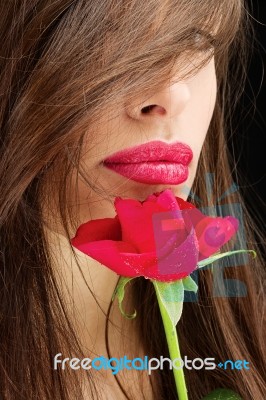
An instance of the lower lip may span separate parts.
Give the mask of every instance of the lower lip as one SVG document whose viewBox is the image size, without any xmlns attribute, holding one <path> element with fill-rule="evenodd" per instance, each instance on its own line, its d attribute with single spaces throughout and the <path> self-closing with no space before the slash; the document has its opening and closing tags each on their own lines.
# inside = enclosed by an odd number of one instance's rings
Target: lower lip
<svg viewBox="0 0 266 400">
<path fill-rule="evenodd" d="M 134 163 L 104 163 L 105 167 L 114 171 L 119 174 L 137 182 L 149 184 L 178 184 L 182 183 L 187 180 L 188 176 L 188 167 L 178 163 L 157 161 L 156 162 L 152 162 Z"/>
</svg>

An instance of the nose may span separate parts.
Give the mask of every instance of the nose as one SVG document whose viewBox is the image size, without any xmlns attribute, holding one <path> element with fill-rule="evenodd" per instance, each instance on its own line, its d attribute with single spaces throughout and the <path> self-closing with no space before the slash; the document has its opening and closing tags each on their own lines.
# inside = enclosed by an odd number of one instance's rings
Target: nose
<svg viewBox="0 0 266 400">
<path fill-rule="evenodd" d="M 185 109 L 191 98 L 191 92 L 189 86 L 186 82 L 177 82 L 175 83 L 163 88 L 163 89 L 155 94 L 145 101 L 141 101 L 134 105 L 132 104 L 127 106 L 126 109 L 127 114 L 132 118 L 138 120 L 145 120 L 151 118 L 157 117 L 164 118 L 172 118 L 177 116 L 181 114 L 184 109 Z"/>
</svg>

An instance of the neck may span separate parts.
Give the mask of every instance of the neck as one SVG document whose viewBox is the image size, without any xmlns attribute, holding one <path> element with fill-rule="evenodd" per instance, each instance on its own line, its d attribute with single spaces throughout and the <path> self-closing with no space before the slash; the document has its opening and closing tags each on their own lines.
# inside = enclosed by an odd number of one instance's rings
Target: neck
<svg viewBox="0 0 266 400">
<path fill-rule="evenodd" d="M 106 318 L 112 295 L 114 291 L 119 277 L 114 272 L 87 256 L 76 250 L 77 258 L 77 263 L 72 252 L 71 247 L 66 237 L 47 228 L 46 230 L 47 241 L 49 244 L 53 262 L 53 268 L 60 291 L 69 313 L 70 319 L 73 323 L 73 327 L 76 328 L 79 340 L 85 352 L 91 352 L 96 355 L 106 355 L 105 336 L 105 328 Z M 111 314 L 117 324 L 119 317 L 118 312 Z M 112 308 L 117 309 L 117 307 Z"/>
<path fill-rule="evenodd" d="M 110 322 L 108 330 L 109 346 L 111 354 L 108 354 L 105 338 L 106 315 L 110 304 L 111 298 L 118 280 L 117 274 L 85 255 L 77 251 L 78 265 L 72 253 L 70 244 L 65 236 L 46 228 L 45 233 L 52 258 L 55 275 L 60 292 L 67 307 L 68 314 L 85 358 L 93 358 L 103 356 L 107 358 L 114 357 L 119 359 L 125 356 L 129 359 L 139 357 L 143 358 L 145 354 L 138 334 L 137 319 L 127 320 L 121 314 L 116 301 L 110 314 Z M 144 371 L 133 369 L 119 372 L 119 379 L 126 388 L 129 382 L 139 382 L 139 383 L 149 399 L 153 398 L 150 376 Z M 103 371 L 100 385 L 104 392 L 108 394 L 108 399 L 115 399 L 124 400 L 125 398 L 111 370 Z M 127 312 L 134 310 L 134 305 L 130 300 L 128 306 Z M 135 388 L 137 392 L 134 398 L 139 396 L 139 389 Z M 100 377 L 96 370 L 95 378 Z M 84 394 L 84 399 L 91 397 Z M 67 353 L 63 357 L 71 357 Z M 129 297 L 126 294 L 125 299 Z"/>
</svg>

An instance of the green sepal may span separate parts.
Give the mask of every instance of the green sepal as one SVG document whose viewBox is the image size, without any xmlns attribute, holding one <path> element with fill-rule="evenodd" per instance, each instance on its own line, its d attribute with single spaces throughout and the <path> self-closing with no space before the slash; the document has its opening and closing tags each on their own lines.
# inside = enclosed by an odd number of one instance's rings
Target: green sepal
<svg viewBox="0 0 266 400">
<path fill-rule="evenodd" d="M 195 281 L 194 281 L 190 275 L 188 276 L 187 277 L 182 279 L 183 284 L 184 288 L 184 290 L 191 291 L 195 292 L 196 294 L 198 290 L 198 286 Z"/>
<path fill-rule="evenodd" d="M 183 308 L 184 294 L 184 288 L 182 279 L 172 282 L 164 282 L 152 280 L 154 286 L 158 297 L 159 296 L 160 300 L 164 307 L 173 325 L 176 326 L 181 317 Z"/>
<path fill-rule="evenodd" d="M 123 309 L 122 306 L 123 298 L 124 300 L 125 288 L 126 284 L 133 279 L 135 278 L 133 277 L 126 277 L 120 276 L 119 280 L 112 296 L 112 302 L 117 296 L 119 307 L 119 308 L 123 316 L 129 319 L 131 319 L 135 318 L 137 314 L 136 309 L 133 314 L 126 314 Z"/>
<path fill-rule="evenodd" d="M 203 398 L 202 400 L 243 400 L 241 396 L 231 390 L 227 389 L 216 389 L 216 390 L 212 392 L 208 395 Z"/>
<path fill-rule="evenodd" d="M 234 251 L 231 251 L 215 255 L 211 257 L 205 259 L 197 263 L 198 268 L 201 268 L 214 262 L 227 256 L 243 253 L 252 253 L 254 258 L 256 257 L 256 252 L 252 250 L 238 250 Z"/>
</svg>

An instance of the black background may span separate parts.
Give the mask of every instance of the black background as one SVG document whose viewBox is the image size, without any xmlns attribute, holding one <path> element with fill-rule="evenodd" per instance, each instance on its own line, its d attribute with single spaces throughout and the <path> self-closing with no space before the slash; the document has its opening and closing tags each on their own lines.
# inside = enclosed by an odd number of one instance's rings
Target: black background
<svg viewBox="0 0 266 400">
<path fill-rule="evenodd" d="M 251 57 L 248 72 L 248 77 L 243 98 L 239 104 L 239 112 L 241 116 L 241 122 L 238 121 L 237 134 L 234 135 L 233 140 L 234 152 L 239 156 L 238 171 L 243 177 L 242 184 L 240 189 L 248 206 L 253 204 L 254 212 L 260 215 L 260 219 L 265 213 L 265 209 L 262 203 L 256 197 L 257 194 L 265 203 L 266 199 L 266 81 L 264 75 L 264 70 L 266 66 L 266 0 L 248 0 L 247 4 L 252 17 L 256 38 L 255 47 Z M 251 105 L 255 103 L 255 107 Z"/>
<path fill-rule="evenodd" d="M 237 170 L 242 177 L 240 180 L 235 177 L 235 181 L 240 184 L 239 189 L 244 199 L 245 204 L 258 227 L 261 234 L 260 236 L 257 231 L 253 229 L 256 241 L 259 247 L 262 258 L 266 260 L 266 209 L 265 205 L 266 201 L 266 76 L 266 0 L 248 0 L 247 4 L 253 19 L 253 26 L 257 41 L 248 70 L 248 78 L 243 97 L 239 105 L 239 114 L 242 118 L 233 137 L 233 153 L 238 155 L 239 161 L 237 165 Z M 252 249 L 251 243 L 246 247 Z M 255 101 L 255 106 L 251 106 Z"/>
</svg>

